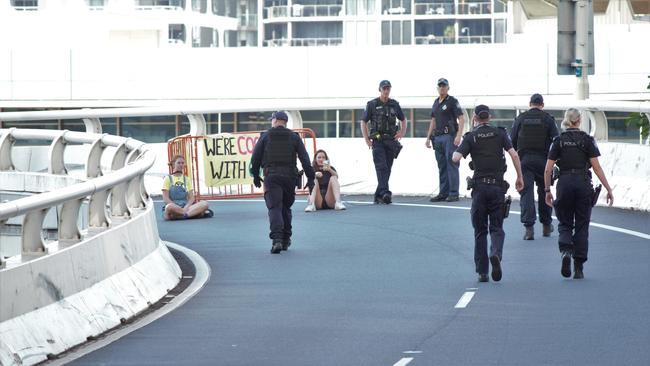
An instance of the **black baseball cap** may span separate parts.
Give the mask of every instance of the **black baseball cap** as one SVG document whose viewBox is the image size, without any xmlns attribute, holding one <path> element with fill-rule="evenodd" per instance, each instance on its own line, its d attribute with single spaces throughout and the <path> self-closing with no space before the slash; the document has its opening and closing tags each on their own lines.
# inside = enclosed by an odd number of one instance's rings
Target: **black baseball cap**
<svg viewBox="0 0 650 366">
<path fill-rule="evenodd" d="M 530 99 L 530 103 L 533 104 L 540 105 L 544 103 L 543 96 L 540 94 L 536 93 L 532 95 Z"/>
<path fill-rule="evenodd" d="M 392 87 L 390 81 L 386 80 L 382 80 L 379 85 L 379 89 L 381 90 L 385 87 Z"/>
<path fill-rule="evenodd" d="M 277 112 L 273 112 L 272 116 L 268 119 L 270 120 L 274 119 L 288 121 L 288 115 L 283 111 L 275 111 Z"/>
<path fill-rule="evenodd" d="M 483 104 L 482 104 L 475 107 L 474 114 L 480 118 L 481 119 L 487 119 L 490 115 L 490 111 L 489 107 Z"/>
<path fill-rule="evenodd" d="M 448 86 L 449 84 L 448 80 L 445 78 L 440 78 L 439 80 L 438 78 L 437 85 L 439 86 L 443 85 Z"/>
</svg>

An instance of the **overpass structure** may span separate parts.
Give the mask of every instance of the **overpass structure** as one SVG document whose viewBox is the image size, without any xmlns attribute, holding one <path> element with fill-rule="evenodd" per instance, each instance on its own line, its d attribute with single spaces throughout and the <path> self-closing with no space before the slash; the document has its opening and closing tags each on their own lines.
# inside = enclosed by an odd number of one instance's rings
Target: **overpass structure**
<svg viewBox="0 0 650 366">
<path fill-rule="evenodd" d="M 0 113 L 1 121 L 82 118 L 86 124 L 87 132 L 4 129 L 0 139 L 0 190 L 6 195 L 27 194 L 31 196 L 0 203 L 0 237 L 5 244 L 12 227 L 20 227 L 21 236 L 19 248 L 2 260 L 0 272 L 1 315 L 0 322 L 0 361 L 4 364 L 33 364 L 65 350 L 113 327 L 144 310 L 177 284 L 181 275 L 179 268 L 158 236 L 154 205 L 147 192 L 156 192 L 160 184 L 159 177 L 167 173 L 164 160 L 165 146 L 161 144 L 145 145 L 132 139 L 102 134 L 101 119 L 106 117 L 179 114 L 189 115 L 193 134 L 205 133 L 204 114 L 250 107 L 242 106 L 191 106 L 187 108 L 159 107 Z M 647 182 L 650 178 L 650 157 L 647 146 L 607 142 L 607 120 L 598 116 L 607 110 L 650 113 L 648 102 L 584 102 L 548 104 L 549 110 L 577 106 L 592 118 L 588 131 L 598 139 L 603 156 L 603 167 L 610 177 L 620 207 L 649 211 L 650 207 Z M 342 175 L 343 193 L 365 193 L 373 184 L 370 155 L 353 139 L 319 139 L 319 146 L 327 149 Z M 392 183 L 397 194 L 420 194 L 436 185 L 433 169 L 421 169 L 423 143 L 416 139 L 403 140 L 405 148 L 395 168 L 395 176 L 407 177 Z M 270 102 L 259 109 L 310 109 L 296 100 L 280 105 Z M 525 105 L 495 100 L 491 107 L 523 109 Z M 19 146 L 21 141 L 46 141 L 47 147 Z M 301 122 L 299 113 L 291 113 L 293 127 L 299 127 Z M 55 241 L 43 241 L 43 234 L 54 232 Z M 647 233 L 636 236 L 647 241 Z"/>
</svg>

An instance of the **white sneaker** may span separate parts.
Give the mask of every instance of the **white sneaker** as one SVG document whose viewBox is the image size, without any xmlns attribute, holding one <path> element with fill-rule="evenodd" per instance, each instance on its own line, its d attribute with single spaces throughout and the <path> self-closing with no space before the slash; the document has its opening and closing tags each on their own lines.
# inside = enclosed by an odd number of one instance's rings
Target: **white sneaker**
<svg viewBox="0 0 650 366">
<path fill-rule="evenodd" d="M 316 208 L 314 204 L 307 204 L 309 205 L 305 208 L 305 212 L 315 212 L 316 210 Z"/>
<path fill-rule="evenodd" d="M 346 208 L 346 206 L 341 202 L 336 202 L 335 205 L 335 210 L 345 210 Z"/>
</svg>

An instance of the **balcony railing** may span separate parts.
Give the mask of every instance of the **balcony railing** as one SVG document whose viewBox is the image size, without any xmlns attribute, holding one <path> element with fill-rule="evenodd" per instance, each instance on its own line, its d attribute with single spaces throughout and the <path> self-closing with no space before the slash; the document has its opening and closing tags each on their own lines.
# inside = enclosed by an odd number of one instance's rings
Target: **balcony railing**
<svg viewBox="0 0 650 366">
<path fill-rule="evenodd" d="M 454 14 L 455 12 L 454 4 L 452 3 L 430 2 L 432 3 L 415 3 L 415 15 L 443 15 Z"/>
<path fill-rule="evenodd" d="M 458 41 L 459 44 L 467 44 L 472 43 L 470 44 L 485 43 L 491 43 L 491 36 L 487 35 L 489 36 L 459 36 Z"/>
<path fill-rule="evenodd" d="M 291 40 L 291 46 L 337 46 L 342 44 L 343 39 L 341 38 L 295 38 Z"/>
<path fill-rule="evenodd" d="M 38 5 L 33 5 L 35 6 L 13 6 L 14 10 L 19 11 L 37 11 L 38 9 Z"/>
<path fill-rule="evenodd" d="M 295 4 L 290 7 L 288 6 L 275 6 L 265 7 L 264 10 L 266 15 L 266 19 L 281 17 L 332 17 L 345 15 L 344 13 L 342 5 L 333 4 L 331 5 L 309 5 Z"/>
<path fill-rule="evenodd" d="M 255 27 L 257 26 L 258 18 L 257 14 L 250 14 L 246 15 L 241 15 L 239 19 L 241 28 L 242 27 Z"/>
<path fill-rule="evenodd" d="M 414 37 L 415 41 L 415 44 L 419 45 L 426 44 L 454 44 L 455 42 L 455 37 L 451 36 L 452 37 L 438 36 L 429 35 L 427 36 L 418 36 Z"/>
<path fill-rule="evenodd" d="M 289 42 L 287 39 L 281 38 L 283 39 L 275 39 L 265 40 L 264 42 L 264 46 L 269 47 L 273 47 L 286 46 L 290 43 Z"/>
<path fill-rule="evenodd" d="M 477 2 L 475 3 L 468 3 L 458 4 L 458 14 L 492 14 L 491 3 L 489 2 Z"/>
</svg>

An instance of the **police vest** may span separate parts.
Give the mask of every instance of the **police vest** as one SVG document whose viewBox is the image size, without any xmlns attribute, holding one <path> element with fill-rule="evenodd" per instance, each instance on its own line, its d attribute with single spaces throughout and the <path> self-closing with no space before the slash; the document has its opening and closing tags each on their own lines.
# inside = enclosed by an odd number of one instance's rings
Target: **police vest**
<svg viewBox="0 0 650 366">
<path fill-rule="evenodd" d="M 397 123 L 396 125 L 397 117 L 397 104 L 393 99 L 389 99 L 387 103 L 381 105 L 378 98 L 368 104 L 370 119 L 370 135 L 375 133 L 395 135 L 397 131 Z"/>
<path fill-rule="evenodd" d="M 543 122 L 547 114 L 539 109 L 532 109 L 524 113 L 521 117 L 521 123 L 517 138 L 517 143 L 518 151 L 530 152 L 543 154 L 547 153 L 546 144 L 548 133 L 548 126 Z"/>
<path fill-rule="evenodd" d="M 293 143 L 292 142 L 292 135 L 294 132 L 286 128 L 280 127 L 272 128 L 267 131 L 268 139 L 265 146 L 262 164 L 263 168 L 282 168 L 281 170 L 289 173 L 295 169 L 296 151 Z"/>
<path fill-rule="evenodd" d="M 475 172 L 475 177 L 493 177 L 501 180 L 506 169 L 506 164 L 503 152 L 503 134 L 507 132 L 503 129 L 491 126 L 480 126 L 471 132 L 475 143 L 471 150 L 471 154 Z"/>
<path fill-rule="evenodd" d="M 560 148 L 560 153 L 558 159 L 558 164 L 560 171 L 564 170 L 579 169 L 589 169 L 590 167 L 589 157 L 587 149 L 587 142 L 589 138 L 589 135 L 583 131 L 566 131 L 561 133 L 559 138 Z"/>
</svg>

